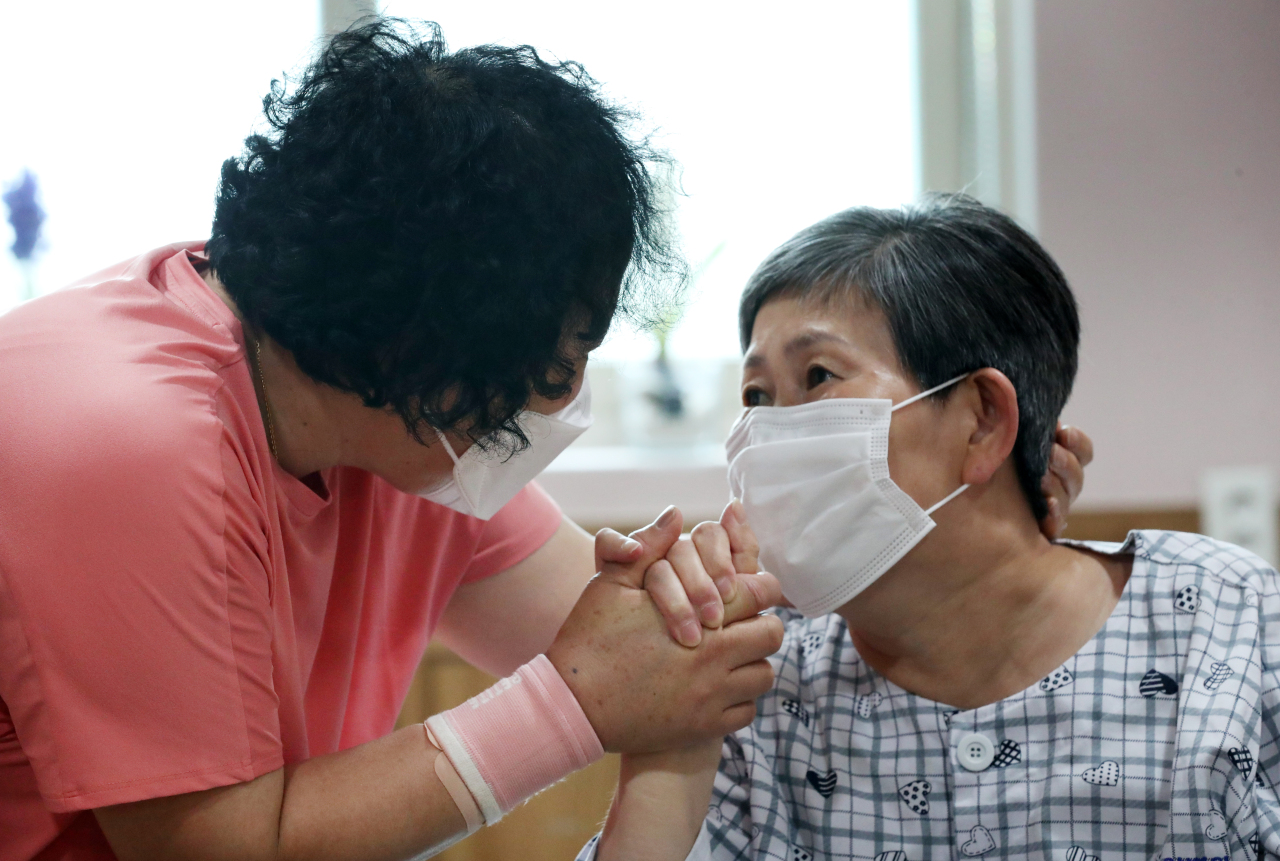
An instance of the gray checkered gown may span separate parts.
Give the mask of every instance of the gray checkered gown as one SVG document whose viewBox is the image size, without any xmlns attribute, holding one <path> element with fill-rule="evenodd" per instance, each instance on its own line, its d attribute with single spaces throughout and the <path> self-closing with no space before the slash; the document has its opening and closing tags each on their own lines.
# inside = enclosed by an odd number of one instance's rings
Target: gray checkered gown
<svg viewBox="0 0 1280 861">
<path fill-rule="evenodd" d="M 929 861 L 970 857 L 1103 861 L 1123 859 L 1256 859 L 1261 851 L 1280 856 L 1280 804 L 1271 778 L 1280 779 L 1280 576 L 1258 558 L 1236 547 L 1187 533 L 1132 532 L 1124 545 L 1090 543 L 1101 552 L 1134 554 L 1133 575 L 1105 627 L 1059 670 L 1024 692 L 980 708 L 961 712 L 916 696 L 886 680 L 861 661 L 839 616 L 809 620 L 787 613 L 787 634 L 774 662 L 778 683 L 760 702 L 753 725 L 727 738 L 710 811 L 690 859 L 867 859 L 871 861 Z M 975 732 L 986 735 L 998 752 L 990 767 L 975 773 L 960 767 L 954 751 L 960 738 Z M 578 858 L 593 857 L 594 839 Z"/>
</svg>

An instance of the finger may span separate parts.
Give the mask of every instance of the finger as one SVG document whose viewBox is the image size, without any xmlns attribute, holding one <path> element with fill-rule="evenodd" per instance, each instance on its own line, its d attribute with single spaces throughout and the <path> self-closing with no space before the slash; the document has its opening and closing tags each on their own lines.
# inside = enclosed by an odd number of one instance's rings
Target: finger
<svg viewBox="0 0 1280 861">
<path fill-rule="evenodd" d="M 737 570 L 733 552 L 732 540 L 722 518 L 720 523 L 706 522 L 694 528 L 692 538 L 699 551 L 704 566 L 714 581 L 719 595 L 722 601 L 732 600 Z"/>
<path fill-rule="evenodd" d="M 718 524 L 704 524 L 697 526 L 691 538 L 680 538 L 667 554 L 667 560 L 673 567 L 690 601 L 697 610 L 700 619 L 706 627 L 718 628 L 722 623 L 724 614 L 722 601 L 713 577 L 706 567 L 708 552 L 714 554 L 714 538 L 709 536 L 707 526 L 720 530 Z M 723 538 L 723 567 L 729 567 L 728 538 Z M 702 543 L 712 549 L 705 552 L 698 546 L 700 534 Z"/>
<path fill-rule="evenodd" d="M 1039 526 L 1042 533 L 1051 540 L 1056 539 L 1065 527 L 1066 523 L 1062 501 L 1066 499 L 1066 490 L 1060 479 L 1050 470 L 1042 479 L 1041 489 L 1046 505 L 1046 514 L 1040 521 Z"/>
<path fill-rule="evenodd" d="M 595 551 L 596 571 L 600 571 L 604 563 L 612 563 L 625 564 L 635 561 L 642 549 L 642 544 L 612 529 L 605 528 L 596 533 L 595 540 Z"/>
<path fill-rule="evenodd" d="M 1088 466 L 1094 458 L 1094 450 L 1091 438 L 1084 432 L 1078 428 L 1067 425 L 1059 425 L 1056 441 L 1074 455 L 1082 467 Z"/>
<path fill-rule="evenodd" d="M 768 657 L 776 652 L 781 647 L 784 630 L 783 622 L 776 615 L 766 614 L 743 620 L 721 630 L 717 635 L 725 659 L 731 668 L 737 668 Z"/>
<path fill-rule="evenodd" d="M 672 638 L 683 646 L 693 647 L 699 644 L 702 638 L 702 626 L 681 582 L 672 566 L 665 558 L 651 565 L 645 574 L 644 586 L 665 620 Z"/>
<path fill-rule="evenodd" d="M 722 714 L 722 722 L 720 728 L 720 734 L 726 735 L 748 726 L 754 721 L 756 714 L 756 705 L 753 701 L 738 704 L 726 709 Z"/>
<path fill-rule="evenodd" d="M 732 670 L 729 676 L 728 692 L 731 702 L 736 703 L 752 701 L 767 693 L 774 687 L 774 669 L 767 660 L 760 660 Z"/>
<path fill-rule="evenodd" d="M 729 625 L 757 615 L 767 609 L 780 604 L 783 601 L 780 584 L 771 573 L 743 574 L 736 575 L 737 586 L 734 598 L 725 605 L 724 624 Z"/>
<path fill-rule="evenodd" d="M 741 573 L 759 573 L 759 546 L 754 532 L 747 522 L 744 508 L 740 500 L 733 499 L 722 514 L 721 523 L 728 534 L 731 550 L 734 570 Z"/>
<path fill-rule="evenodd" d="M 1048 526 L 1051 531 L 1050 538 L 1055 539 L 1063 534 L 1067 526 L 1067 519 L 1057 499 L 1050 499 L 1048 506 L 1048 512 L 1046 519 Z"/>
<path fill-rule="evenodd" d="M 681 513 L 676 507 L 670 506 L 651 524 L 630 534 L 630 538 L 641 544 L 641 550 L 630 562 L 623 564 L 609 562 L 601 564 L 600 571 L 603 576 L 623 585 L 635 588 L 642 588 L 645 570 L 664 556 L 679 537 L 683 521 Z"/>
<path fill-rule="evenodd" d="M 1055 443 L 1051 450 L 1049 465 L 1049 471 L 1063 483 L 1065 496 L 1058 497 L 1066 508 L 1078 496 L 1083 486 L 1083 466 L 1072 452 L 1060 445 Z"/>
</svg>

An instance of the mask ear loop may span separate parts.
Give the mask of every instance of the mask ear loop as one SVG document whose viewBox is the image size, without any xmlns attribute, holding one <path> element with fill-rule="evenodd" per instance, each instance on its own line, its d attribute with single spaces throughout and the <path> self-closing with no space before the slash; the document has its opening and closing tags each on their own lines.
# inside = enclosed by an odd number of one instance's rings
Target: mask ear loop
<svg viewBox="0 0 1280 861">
<path fill-rule="evenodd" d="M 930 516 L 941 507 L 958 496 L 971 486 L 968 484 L 962 484 L 959 488 L 929 508 L 924 512 L 925 516 Z"/>
<path fill-rule="evenodd" d="M 453 481 L 457 488 L 459 493 L 466 502 L 473 516 L 478 509 L 471 494 L 460 478 L 461 466 L 461 461 L 442 431 L 435 429 L 437 435 L 454 464 Z"/>
<path fill-rule="evenodd" d="M 443 446 L 456 466 L 460 463 L 460 458 L 454 451 L 451 445 L 441 430 L 433 428 Z"/>
<path fill-rule="evenodd" d="M 896 411 L 957 383 L 967 378 L 970 373 L 966 373 L 955 377 L 941 384 L 902 401 L 892 407 L 891 412 Z"/>
</svg>

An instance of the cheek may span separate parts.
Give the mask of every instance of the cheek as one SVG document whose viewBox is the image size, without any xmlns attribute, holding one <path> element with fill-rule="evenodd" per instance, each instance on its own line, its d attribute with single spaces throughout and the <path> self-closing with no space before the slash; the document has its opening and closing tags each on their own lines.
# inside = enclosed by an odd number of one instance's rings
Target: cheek
<svg viewBox="0 0 1280 861">
<path fill-rule="evenodd" d="M 929 420 L 929 410 L 921 410 L 919 414 L 912 416 L 896 414 L 890 427 L 888 458 L 890 476 L 898 486 L 925 509 L 955 488 L 945 486 L 953 481 L 948 463 L 951 458 L 939 424 Z"/>
</svg>

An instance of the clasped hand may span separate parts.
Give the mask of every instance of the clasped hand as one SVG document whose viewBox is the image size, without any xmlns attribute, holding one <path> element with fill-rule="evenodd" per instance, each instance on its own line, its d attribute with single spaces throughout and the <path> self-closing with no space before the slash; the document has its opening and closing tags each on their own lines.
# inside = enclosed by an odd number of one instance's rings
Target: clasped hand
<svg viewBox="0 0 1280 861">
<path fill-rule="evenodd" d="M 782 600 L 779 584 L 771 575 L 758 573 L 756 540 L 742 516 L 740 503 L 727 507 L 719 523 L 700 523 L 687 538 L 681 536 L 682 519 L 678 510 L 670 507 L 656 522 L 626 537 L 605 529 L 596 538 L 597 576 L 590 582 L 547 654 L 579 701 L 607 751 L 638 752 L 669 749 L 720 736 L 747 725 L 755 716 L 755 700 L 773 686 L 773 670 L 765 659 L 780 647 L 784 627 L 777 617 L 758 614 Z"/>
</svg>

